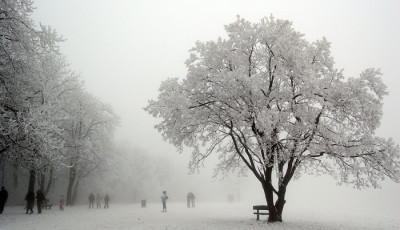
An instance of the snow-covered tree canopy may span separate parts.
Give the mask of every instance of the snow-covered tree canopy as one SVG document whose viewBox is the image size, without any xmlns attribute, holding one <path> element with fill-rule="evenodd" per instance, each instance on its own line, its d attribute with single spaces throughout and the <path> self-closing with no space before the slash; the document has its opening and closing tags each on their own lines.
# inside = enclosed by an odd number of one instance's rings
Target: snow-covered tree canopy
<svg viewBox="0 0 400 230">
<path fill-rule="evenodd" d="M 325 38 L 311 43 L 305 40 L 301 34 L 293 29 L 291 22 L 275 19 L 271 16 L 253 24 L 239 17 L 234 23 L 225 26 L 229 38 L 205 42 L 197 42 L 187 61 L 188 72 L 186 78 L 181 81 L 177 79 L 168 79 L 161 84 L 158 100 L 151 100 L 145 110 L 154 116 L 162 119 L 156 127 L 166 139 L 180 149 L 184 145 L 194 148 L 191 165 L 194 168 L 213 152 L 219 152 L 219 164 L 217 170 L 222 171 L 238 168 L 249 168 L 262 184 L 265 192 L 268 205 L 273 206 L 272 193 L 279 195 L 275 205 L 278 215 L 270 215 L 270 221 L 281 220 L 286 186 L 296 172 L 317 173 L 327 173 L 345 183 L 350 183 L 357 187 L 378 186 L 378 182 L 386 177 L 399 182 L 399 147 L 393 141 L 373 136 L 382 118 L 382 102 L 387 89 L 380 77 L 380 71 L 376 69 L 368 69 L 361 73 L 359 77 L 344 77 L 341 71 L 334 68 L 334 61 L 330 54 L 330 44 Z M 271 180 L 271 172 L 275 172 L 279 183 L 273 187 Z"/>
<path fill-rule="evenodd" d="M 0 153 L 1 159 L 7 158 L 30 170 L 42 171 L 62 165 L 80 165 L 82 174 L 86 175 L 104 159 L 118 119 L 110 107 L 83 90 L 81 77 L 71 71 L 65 57 L 60 53 L 58 44 L 63 40 L 51 27 L 41 25 L 37 27 L 31 18 L 33 8 L 31 0 L 2 0 L 0 4 Z"/>
<path fill-rule="evenodd" d="M 66 70 L 66 61 L 58 51 L 57 42 L 62 40 L 51 28 L 43 26 L 37 29 L 30 17 L 32 10 L 32 0 L 18 0 L 12 1 L 6 0 L 0 2 L 1 9 L 0 16 L 0 120 L 0 152 L 6 154 L 11 159 L 28 168 L 39 168 L 59 162 L 60 158 L 59 150 L 63 145 L 62 140 L 58 137 L 59 129 L 57 122 L 62 101 L 62 93 L 66 87 L 65 83 L 71 76 Z"/>
</svg>

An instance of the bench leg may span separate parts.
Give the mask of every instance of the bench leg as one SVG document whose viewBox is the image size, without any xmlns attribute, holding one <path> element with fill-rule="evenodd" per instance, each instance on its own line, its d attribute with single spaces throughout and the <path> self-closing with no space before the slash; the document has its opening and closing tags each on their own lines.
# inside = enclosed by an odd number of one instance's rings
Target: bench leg
<svg viewBox="0 0 400 230">
<path fill-rule="evenodd" d="M 257 220 L 259 220 L 259 210 L 257 210 Z"/>
</svg>

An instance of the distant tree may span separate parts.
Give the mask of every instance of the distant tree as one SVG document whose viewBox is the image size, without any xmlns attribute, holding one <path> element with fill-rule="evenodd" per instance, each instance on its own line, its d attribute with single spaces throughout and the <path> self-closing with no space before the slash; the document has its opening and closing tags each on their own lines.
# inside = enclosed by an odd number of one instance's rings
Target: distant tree
<svg viewBox="0 0 400 230">
<path fill-rule="evenodd" d="M 272 16 L 253 24 L 239 17 L 234 23 L 225 26 L 228 36 L 227 40 L 219 38 L 217 41 L 197 42 L 187 62 L 188 72 L 185 80 L 169 79 L 161 84 L 158 100 L 151 100 L 145 110 L 162 121 L 155 126 L 165 138 L 180 149 L 185 145 L 193 148 L 191 167 L 195 168 L 214 152 L 219 152 L 219 163 L 216 169 L 217 173 L 237 169 L 248 168 L 261 183 L 269 209 L 269 222 L 281 221 L 287 186 L 296 173 L 325 173 L 347 184 L 353 184 L 356 188 L 370 187 L 379 187 L 378 182 L 387 177 L 399 183 L 399 147 L 391 139 L 387 140 L 373 136 L 381 121 L 383 96 L 387 94 L 386 87 L 379 76 L 379 70 L 367 69 L 357 78 L 344 78 L 342 72 L 334 69 L 334 62 L 330 54 L 330 44 L 325 38 L 311 43 L 307 42 L 299 32 L 294 31 L 291 22 L 284 20 L 276 20 Z"/>
<path fill-rule="evenodd" d="M 140 149 L 134 148 L 129 143 L 119 142 L 118 143 L 114 143 L 110 163 L 106 165 L 106 169 L 96 174 L 97 178 L 100 173 L 101 178 L 100 185 L 103 186 L 102 189 L 109 189 L 113 192 L 118 193 L 118 199 L 123 200 L 127 200 L 135 202 L 145 199 L 149 201 L 155 200 L 159 201 L 159 192 L 165 190 L 165 188 L 176 188 L 177 190 L 182 187 L 182 181 L 184 177 L 181 171 L 177 169 L 172 158 L 165 156 L 160 156 L 152 154 Z M 179 197 L 176 193 L 174 197 Z"/>
<path fill-rule="evenodd" d="M 65 157 L 65 164 L 69 167 L 68 188 L 67 190 L 66 205 L 73 205 L 76 198 L 80 182 L 84 178 L 104 164 L 108 157 L 112 138 L 115 128 L 118 123 L 118 118 L 109 105 L 105 104 L 98 99 L 87 93 L 81 90 L 71 91 L 69 99 L 71 103 L 69 107 L 63 109 L 69 115 L 63 122 L 63 139 L 65 143 L 66 152 Z"/>
</svg>

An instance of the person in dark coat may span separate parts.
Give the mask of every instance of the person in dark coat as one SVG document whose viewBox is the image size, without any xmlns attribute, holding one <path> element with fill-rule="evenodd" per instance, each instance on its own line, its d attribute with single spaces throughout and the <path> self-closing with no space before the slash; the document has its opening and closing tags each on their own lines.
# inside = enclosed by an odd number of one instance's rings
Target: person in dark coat
<svg viewBox="0 0 400 230">
<path fill-rule="evenodd" d="M 90 193 L 89 198 L 89 208 L 94 208 L 94 202 L 95 198 L 93 194 L 94 193 Z"/>
<path fill-rule="evenodd" d="M 109 206 L 109 197 L 107 193 L 106 192 L 104 199 L 105 203 L 104 208 L 108 208 Z"/>
<path fill-rule="evenodd" d="M 8 193 L 4 186 L 2 186 L 0 192 L 0 213 L 1 215 L 4 209 L 5 204 L 8 198 Z"/>
<path fill-rule="evenodd" d="M 26 213 L 27 215 L 29 210 L 31 212 L 28 214 L 32 214 L 33 212 L 33 207 L 35 199 L 35 194 L 33 190 L 34 189 L 29 189 L 28 193 L 26 194 L 25 199 L 27 202 Z"/>
<path fill-rule="evenodd" d="M 37 202 L 38 213 L 41 214 L 42 210 L 42 206 L 44 201 L 45 201 L 45 197 L 41 190 L 39 190 L 41 189 L 37 190 L 36 194 L 36 198 Z"/>
</svg>

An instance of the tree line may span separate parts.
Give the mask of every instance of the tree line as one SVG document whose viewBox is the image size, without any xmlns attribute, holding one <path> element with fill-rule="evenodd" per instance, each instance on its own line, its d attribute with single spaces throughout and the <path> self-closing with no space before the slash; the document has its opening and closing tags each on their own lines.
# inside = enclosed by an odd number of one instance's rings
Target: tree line
<svg viewBox="0 0 400 230">
<path fill-rule="evenodd" d="M 107 159 L 114 130 L 118 122 L 118 118 L 111 107 L 86 91 L 82 77 L 70 68 L 65 56 L 61 53 L 59 45 L 63 40 L 51 26 L 36 25 L 31 16 L 34 9 L 32 0 L 0 0 L 0 184 L 4 183 L 4 170 L 7 165 L 26 169 L 29 173 L 29 189 L 33 189 L 36 182 L 45 194 L 49 192 L 55 171 L 64 168 L 68 168 L 68 183 L 66 201 L 66 205 L 72 205 L 76 199 L 80 182 L 92 172 L 103 165 Z"/>
</svg>

